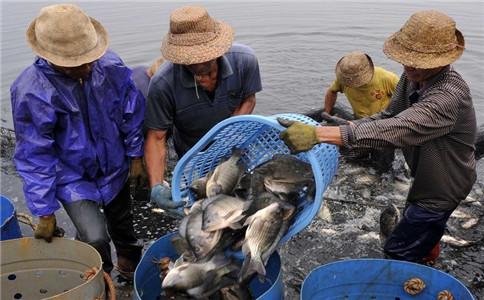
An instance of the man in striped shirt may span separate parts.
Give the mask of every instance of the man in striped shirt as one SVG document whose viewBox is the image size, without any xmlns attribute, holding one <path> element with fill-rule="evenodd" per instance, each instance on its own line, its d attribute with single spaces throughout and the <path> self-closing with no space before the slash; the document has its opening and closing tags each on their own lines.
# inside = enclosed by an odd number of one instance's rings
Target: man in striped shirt
<svg viewBox="0 0 484 300">
<path fill-rule="evenodd" d="M 279 121 L 289 129 L 281 133 L 281 137 L 294 152 L 306 151 L 316 144 L 323 142 L 339 145 L 350 149 L 355 148 L 378 149 L 388 147 L 400 147 L 415 179 L 407 195 L 407 204 L 402 219 L 396 226 L 384 246 L 385 254 L 391 258 L 423 263 L 429 259 L 436 258 L 439 242 L 444 232 L 446 222 L 459 203 L 466 198 L 476 179 L 474 151 L 476 128 L 475 114 L 469 88 L 466 83 L 450 64 L 457 60 L 462 54 L 464 49 L 464 39 L 461 33 L 456 29 L 454 19 L 438 11 L 420 11 L 411 16 L 402 29 L 386 40 L 383 51 L 387 56 L 403 65 L 404 71 L 394 93 L 390 104 L 385 111 L 366 118 L 354 121 L 353 124 L 336 127 L 315 127 L 296 122 Z M 435 257 L 428 257 L 432 252 Z"/>
</svg>

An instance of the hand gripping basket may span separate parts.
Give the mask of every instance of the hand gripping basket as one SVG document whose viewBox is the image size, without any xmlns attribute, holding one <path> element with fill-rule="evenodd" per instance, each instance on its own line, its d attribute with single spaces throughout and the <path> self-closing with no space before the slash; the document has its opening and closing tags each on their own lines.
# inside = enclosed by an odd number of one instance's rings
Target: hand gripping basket
<svg viewBox="0 0 484 300">
<path fill-rule="evenodd" d="M 289 149 L 279 137 L 279 133 L 286 129 L 277 122 L 276 117 L 294 120 L 313 125 L 320 125 L 316 121 L 303 115 L 297 114 L 281 114 L 268 117 L 253 115 L 235 116 L 218 123 L 195 145 L 180 159 L 175 168 L 172 181 L 172 195 L 174 201 L 187 201 L 190 205 L 194 199 L 188 189 L 192 181 L 204 176 L 218 165 L 222 158 L 230 156 L 233 147 L 241 148 L 246 151 L 242 158 L 249 172 L 259 165 L 269 160 L 276 154 L 290 154 Z M 300 197 L 296 214 L 293 222 L 285 236 L 281 239 L 280 244 L 284 243 L 308 225 L 317 214 L 322 203 L 324 191 L 330 183 L 337 168 L 339 154 L 337 146 L 322 143 L 315 146 L 309 151 L 295 155 L 298 158 L 311 164 L 316 184 L 315 199 L 310 199 L 305 195 Z"/>
</svg>

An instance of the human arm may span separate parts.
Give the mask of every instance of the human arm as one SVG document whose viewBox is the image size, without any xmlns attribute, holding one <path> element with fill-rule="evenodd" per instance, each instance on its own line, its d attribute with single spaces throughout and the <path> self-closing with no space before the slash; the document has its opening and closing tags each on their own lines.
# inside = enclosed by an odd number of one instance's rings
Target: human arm
<svg viewBox="0 0 484 300">
<path fill-rule="evenodd" d="M 14 159 L 17 171 L 23 180 L 23 187 L 26 204 L 33 215 L 38 217 L 53 215 L 60 206 L 55 196 L 56 192 L 56 166 L 59 158 L 55 155 L 55 135 L 54 130 L 57 120 L 55 109 L 50 101 L 54 91 L 32 80 L 19 80 L 13 84 L 11 90 L 12 110 L 16 139 L 16 146 Z M 24 83 L 28 82 L 29 87 Z"/>
<path fill-rule="evenodd" d="M 150 201 L 154 203 L 171 215 L 177 216 L 181 213 L 175 209 L 173 209 L 184 205 L 183 202 L 172 202 L 171 190 L 164 180 L 164 173 L 166 165 L 167 151 L 167 137 L 168 127 L 172 125 L 173 111 L 174 108 L 168 94 L 167 86 L 163 86 L 163 82 L 158 82 L 159 78 L 155 77 L 150 84 L 147 102 L 147 107 L 145 115 L 145 124 L 147 131 L 144 152 L 150 190 Z"/>
<path fill-rule="evenodd" d="M 256 98 L 255 94 L 253 94 L 245 98 L 232 114 L 234 116 L 238 115 L 251 114 L 253 111 L 256 104 Z"/>
<path fill-rule="evenodd" d="M 324 108 L 324 112 L 331 114 L 331 112 L 336 102 L 337 98 L 337 92 L 330 89 L 328 89 L 325 95 Z"/>
<path fill-rule="evenodd" d="M 235 63 L 240 69 L 242 73 L 241 79 L 240 94 L 242 99 L 239 105 L 235 109 L 232 113 L 233 116 L 237 115 L 250 114 L 252 113 L 255 107 L 256 103 L 256 93 L 262 91 L 262 86 L 260 73 L 258 61 L 253 50 L 246 46 L 243 46 L 245 52 L 239 54 Z"/>
<path fill-rule="evenodd" d="M 166 164 L 167 150 L 166 142 L 167 130 L 151 130 L 153 129 L 147 131 L 144 153 L 146 165 L 147 172 L 150 188 L 157 184 L 161 184 L 164 180 L 164 172 Z"/>
<path fill-rule="evenodd" d="M 171 215 L 176 216 L 182 215 L 183 214 L 175 209 L 185 204 L 182 202 L 173 202 L 172 199 L 171 190 L 164 180 L 164 173 L 166 164 L 167 150 L 166 140 L 167 132 L 166 130 L 148 130 L 145 146 L 145 158 L 148 174 L 149 183 L 151 191 L 150 194 L 150 201 L 166 211 Z"/>
<path fill-rule="evenodd" d="M 404 147 L 418 145 L 439 137 L 449 133 L 455 125 L 459 112 L 459 107 L 463 97 L 448 94 L 442 91 L 438 91 L 428 95 L 422 100 L 414 104 L 394 117 L 358 124 L 353 127 L 348 127 L 342 126 L 342 133 L 345 146 L 352 147 L 374 148 L 377 149 L 391 146 L 396 147 Z"/>
</svg>

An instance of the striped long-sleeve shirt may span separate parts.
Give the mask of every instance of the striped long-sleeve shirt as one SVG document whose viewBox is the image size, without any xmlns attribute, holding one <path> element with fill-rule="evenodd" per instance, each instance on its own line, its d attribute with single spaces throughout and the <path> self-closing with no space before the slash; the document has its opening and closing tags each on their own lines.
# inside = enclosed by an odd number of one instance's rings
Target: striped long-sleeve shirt
<svg viewBox="0 0 484 300">
<path fill-rule="evenodd" d="M 448 66 L 444 69 L 428 83 L 424 89 L 417 90 L 415 84 L 402 75 L 390 104 L 385 111 L 364 119 L 356 120 L 353 125 L 340 126 L 344 146 L 348 148 L 376 148 L 395 147 L 402 148 L 405 158 L 411 170 L 414 180 L 406 200 L 423 207 L 439 211 L 453 209 L 468 195 L 476 178 L 474 151 L 475 151 L 476 119 L 470 91 L 466 83 L 462 78 L 452 67 Z"/>
</svg>

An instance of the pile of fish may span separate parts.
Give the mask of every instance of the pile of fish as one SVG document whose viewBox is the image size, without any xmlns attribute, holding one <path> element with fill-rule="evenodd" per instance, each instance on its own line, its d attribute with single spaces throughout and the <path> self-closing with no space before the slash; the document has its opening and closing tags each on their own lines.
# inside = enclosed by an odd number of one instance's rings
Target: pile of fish
<svg viewBox="0 0 484 300">
<path fill-rule="evenodd" d="M 167 268 L 166 272 L 161 272 L 162 288 L 162 299 L 185 299 L 182 297 L 202 299 L 253 299 L 247 285 L 256 274 L 260 280 L 265 280 L 267 262 L 276 249 L 279 242 L 287 231 L 297 210 L 298 202 L 303 197 L 313 199 L 315 186 L 311 165 L 291 155 L 275 154 L 273 158 L 249 172 L 245 172 L 246 168 L 241 158 L 244 153 L 239 149 L 234 149 L 231 156 L 222 162 L 205 177 L 195 180 L 190 188 L 197 199 L 180 223 L 178 235 L 172 239 L 172 243 L 180 257 Z"/>
</svg>

